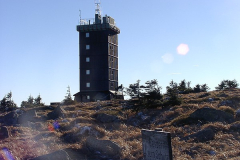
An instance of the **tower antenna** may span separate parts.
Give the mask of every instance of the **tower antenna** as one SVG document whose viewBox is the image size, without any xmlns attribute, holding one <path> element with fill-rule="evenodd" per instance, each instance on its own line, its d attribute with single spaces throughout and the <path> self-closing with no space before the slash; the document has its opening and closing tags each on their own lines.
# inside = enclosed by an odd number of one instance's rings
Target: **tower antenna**
<svg viewBox="0 0 240 160">
<path fill-rule="evenodd" d="M 101 4 L 100 0 L 95 0 L 95 14 L 101 15 L 101 11 L 100 4 Z"/>
<path fill-rule="evenodd" d="M 79 10 L 80 23 L 79 23 L 81 26 L 81 10 Z"/>
</svg>

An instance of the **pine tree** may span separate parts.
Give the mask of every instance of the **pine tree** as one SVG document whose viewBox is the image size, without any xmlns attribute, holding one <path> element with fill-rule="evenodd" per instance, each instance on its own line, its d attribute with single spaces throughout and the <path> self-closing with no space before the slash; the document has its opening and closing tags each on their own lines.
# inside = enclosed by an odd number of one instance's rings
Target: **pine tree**
<svg viewBox="0 0 240 160">
<path fill-rule="evenodd" d="M 68 85 L 67 89 L 68 87 L 67 92 L 65 98 L 63 101 L 63 104 L 68 105 L 75 104 L 75 102 L 72 98 L 71 95 L 70 88 Z"/>
<path fill-rule="evenodd" d="M 10 91 L 7 95 L 3 97 L 3 98 L 0 102 L 0 111 L 4 112 L 7 111 L 11 111 L 17 108 L 17 106 L 12 99 L 12 92 Z"/>
</svg>

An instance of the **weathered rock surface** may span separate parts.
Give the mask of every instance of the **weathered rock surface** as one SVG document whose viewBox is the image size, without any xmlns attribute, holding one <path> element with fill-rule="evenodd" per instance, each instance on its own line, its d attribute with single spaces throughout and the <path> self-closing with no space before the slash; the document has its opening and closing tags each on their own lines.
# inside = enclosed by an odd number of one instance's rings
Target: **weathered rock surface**
<svg viewBox="0 0 240 160">
<path fill-rule="evenodd" d="M 63 106 L 58 105 L 60 106 L 58 106 L 51 112 L 47 114 L 47 117 L 50 119 L 56 119 L 60 117 L 63 117 L 63 119 L 66 112 L 62 107 Z"/>
<path fill-rule="evenodd" d="M 236 122 L 232 124 L 231 123 L 230 130 L 240 132 L 240 121 L 238 121 Z"/>
<path fill-rule="evenodd" d="M 4 125 L 8 126 L 13 125 L 14 127 L 17 123 L 18 125 L 18 114 L 14 111 L 12 111 L 10 112 L 4 116 L 2 117 L 1 118 L 1 123 Z"/>
<path fill-rule="evenodd" d="M 192 113 L 189 117 L 190 118 L 195 120 L 199 120 L 205 122 L 224 122 L 231 123 L 235 120 L 234 119 L 233 115 L 230 114 L 220 110 L 218 110 L 211 108 L 202 108 L 200 109 L 199 109 Z"/>
<path fill-rule="evenodd" d="M 86 126 L 82 126 L 84 127 L 80 127 L 77 129 L 75 134 L 78 136 L 84 136 L 86 137 L 91 136 L 100 138 L 104 136 L 104 133 L 103 132 L 99 132 L 99 131 L 94 128 L 96 127 Z"/>
<path fill-rule="evenodd" d="M 106 155 L 110 157 L 115 157 L 115 158 L 120 156 L 121 154 L 121 149 L 119 145 L 109 140 L 99 140 L 93 137 L 88 137 L 86 140 L 86 145 L 89 149 L 90 151 L 95 152 L 93 153 L 100 152 L 102 154 Z"/>
<path fill-rule="evenodd" d="M 20 115 L 18 117 L 18 123 L 22 125 L 23 126 L 27 126 L 28 128 L 28 120 L 30 122 L 34 122 L 34 120 L 35 122 L 34 117 L 36 117 L 36 110 L 32 109 L 32 110 L 25 111 Z"/>
<path fill-rule="evenodd" d="M 89 126 L 82 126 L 84 127 L 78 126 L 80 127 L 75 130 L 71 132 L 66 133 L 61 136 L 62 140 L 66 143 L 74 143 L 79 142 L 85 137 L 90 137 L 88 136 L 100 138 L 104 136 L 104 133 L 97 130 L 93 127 Z"/>
<path fill-rule="evenodd" d="M 238 109 L 235 114 L 235 117 L 236 121 L 240 121 L 240 109 Z"/>
<path fill-rule="evenodd" d="M 9 133 L 7 127 L 3 126 L 1 127 L 0 128 L 0 140 L 4 139 L 9 137 Z"/>
<path fill-rule="evenodd" d="M 234 103 L 233 102 L 229 100 L 225 100 L 221 102 L 220 101 L 219 106 L 230 106 Z"/>
<path fill-rule="evenodd" d="M 32 109 L 28 110 L 17 109 L 17 110 L 9 112 L 9 113 L 4 116 L 1 117 L 1 122 L 3 125 L 10 126 L 10 125 L 15 126 L 18 124 L 22 125 L 20 126 L 24 126 L 28 127 L 28 123 L 31 122 L 37 122 L 45 120 L 44 118 L 39 116 L 37 118 L 37 114 L 36 109 Z"/>
<path fill-rule="evenodd" d="M 204 129 L 197 132 L 188 136 L 185 137 L 181 140 L 185 140 L 192 139 L 197 142 L 205 142 L 211 140 L 213 140 L 215 135 L 214 131 L 212 129 L 208 128 L 206 129 Z"/>
<path fill-rule="evenodd" d="M 77 135 L 77 134 L 73 132 L 68 132 L 70 133 L 66 133 L 61 136 L 62 141 L 66 143 L 75 143 L 81 141 L 81 139 L 82 137 Z"/>
<path fill-rule="evenodd" d="M 97 115 L 96 118 L 97 120 L 103 123 L 107 123 L 116 122 L 118 121 L 118 117 L 113 115 L 109 115 L 104 113 L 101 113 Z"/>
</svg>

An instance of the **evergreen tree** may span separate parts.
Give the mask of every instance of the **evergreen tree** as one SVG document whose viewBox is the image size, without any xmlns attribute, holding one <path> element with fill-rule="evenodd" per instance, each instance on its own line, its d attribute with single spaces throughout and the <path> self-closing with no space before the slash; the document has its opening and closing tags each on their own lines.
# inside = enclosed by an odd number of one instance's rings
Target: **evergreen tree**
<svg viewBox="0 0 240 160">
<path fill-rule="evenodd" d="M 30 95 L 31 96 L 29 96 L 27 101 L 22 101 L 21 103 L 21 107 L 25 108 L 29 108 L 39 106 L 43 106 L 44 104 L 45 103 L 41 103 L 42 97 L 41 99 L 40 93 L 36 98 L 32 98 L 34 97 Z"/>
<path fill-rule="evenodd" d="M 75 102 L 76 101 L 72 100 L 70 89 L 69 85 L 67 88 L 68 88 L 67 91 L 65 98 L 63 101 L 63 104 L 68 105 L 75 104 Z"/>
<path fill-rule="evenodd" d="M 235 79 L 234 80 L 230 81 L 232 80 L 223 80 L 219 83 L 221 84 L 218 84 L 218 86 L 214 88 L 217 90 L 223 90 L 228 89 L 237 88 L 239 85 Z"/>
<path fill-rule="evenodd" d="M 209 89 L 210 91 L 210 89 L 206 83 L 202 85 L 201 84 L 201 88 L 200 91 L 203 92 L 207 92 Z"/>
<path fill-rule="evenodd" d="M 10 92 L 5 96 L 4 96 L 2 100 L 0 102 L 0 111 L 4 112 L 7 111 L 11 111 L 17 108 L 17 106 L 12 99 L 12 92 Z"/>
<path fill-rule="evenodd" d="M 165 104 L 166 105 L 180 105 L 181 103 L 181 99 L 179 97 L 179 92 L 177 83 L 172 80 L 169 85 L 169 86 L 166 87 L 167 92 L 166 95 L 167 95 L 169 99 L 168 100 Z"/>
<path fill-rule="evenodd" d="M 166 87 L 167 93 L 168 96 L 171 97 L 178 97 L 178 94 L 179 92 L 177 83 L 172 80 L 169 85 L 169 86 Z"/>
<path fill-rule="evenodd" d="M 40 93 L 34 100 L 34 105 L 39 106 L 43 106 L 45 104 L 41 102 L 42 98 L 41 99 Z"/>
<path fill-rule="evenodd" d="M 193 92 L 197 93 L 201 92 L 201 88 L 200 84 L 198 84 L 193 88 Z"/>
<path fill-rule="evenodd" d="M 227 80 L 226 84 L 228 89 L 235 88 L 237 88 L 239 84 L 238 84 L 236 80 L 234 79 L 235 80 L 230 81 L 232 80 Z"/>
<path fill-rule="evenodd" d="M 178 90 L 182 93 L 184 93 L 185 92 L 187 88 L 187 84 L 185 79 L 183 80 L 179 83 Z"/>
<path fill-rule="evenodd" d="M 160 100 L 162 98 L 161 89 L 162 89 L 161 86 L 158 85 L 158 81 L 156 79 L 148 81 L 145 84 L 147 85 L 141 88 L 145 88 L 145 92 L 144 97 L 150 100 L 154 101 L 156 100 Z"/>
<path fill-rule="evenodd" d="M 28 102 L 29 105 L 33 105 L 34 101 L 34 98 L 30 95 L 27 102 Z"/>
<path fill-rule="evenodd" d="M 137 82 L 133 84 L 131 84 L 130 83 L 129 88 L 126 88 L 126 92 L 131 98 L 135 98 L 136 97 L 140 98 L 141 93 L 140 86 L 140 80 L 137 80 Z M 141 86 L 141 88 L 144 88 L 144 86 Z"/>
</svg>

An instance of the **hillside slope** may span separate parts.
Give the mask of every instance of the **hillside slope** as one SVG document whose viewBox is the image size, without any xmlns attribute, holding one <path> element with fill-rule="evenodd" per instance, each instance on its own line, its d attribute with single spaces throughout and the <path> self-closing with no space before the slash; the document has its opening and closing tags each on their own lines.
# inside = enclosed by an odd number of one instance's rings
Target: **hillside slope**
<svg viewBox="0 0 240 160">
<path fill-rule="evenodd" d="M 143 159 L 142 148 L 141 129 L 148 129 L 163 128 L 163 130 L 171 133 L 172 139 L 173 159 L 240 159 L 240 137 L 239 133 L 240 129 L 240 118 L 237 111 L 240 109 L 240 89 L 235 89 L 226 91 L 214 91 L 206 93 L 194 93 L 182 95 L 183 104 L 179 106 L 159 107 L 155 109 L 145 109 L 138 112 L 134 112 L 130 109 L 136 105 L 130 101 L 109 101 L 85 103 L 80 103 L 75 105 L 61 106 L 47 106 L 28 109 L 19 109 L 15 111 L 0 115 L 1 130 L 0 139 L 0 147 L 2 151 L 8 149 L 15 159 L 21 159 L 25 160 L 30 159 L 38 160 L 43 159 L 124 159 Z"/>
</svg>

